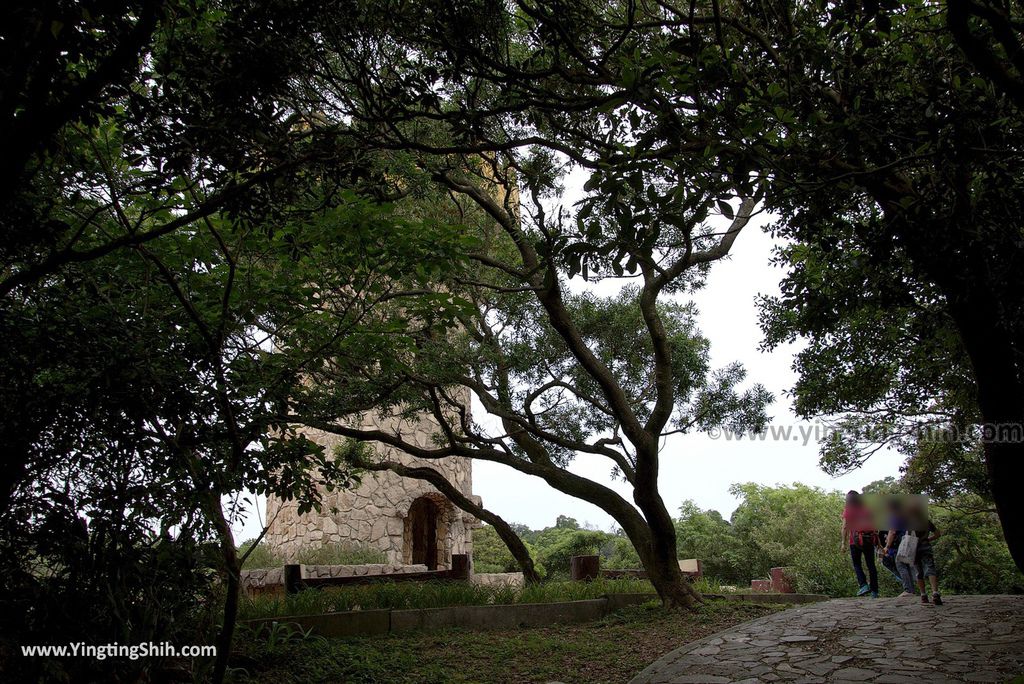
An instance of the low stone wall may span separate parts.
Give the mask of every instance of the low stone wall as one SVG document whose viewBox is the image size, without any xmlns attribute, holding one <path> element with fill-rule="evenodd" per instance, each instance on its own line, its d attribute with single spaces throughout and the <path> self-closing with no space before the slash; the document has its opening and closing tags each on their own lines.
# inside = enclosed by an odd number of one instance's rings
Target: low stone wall
<svg viewBox="0 0 1024 684">
<path fill-rule="evenodd" d="M 456 627 L 483 631 L 593 621 L 626 607 L 657 600 L 656 594 L 621 593 L 608 595 L 597 599 L 555 603 L 478 606 L 458 606 L 429 609 L 350 611 L 315 615 L 268 618 L 245 621 L 251 625 L 274 622 L 296 624 L 323 636 L 338 637 L 381 634 L 422 629 L 436 629 Z M 807 594 L 765 594 L 704 595 L 708 598 L 765 603 L 807 603 L 828 600 L 827 596 Z"/>
<path fill-rule="evenodd" d="M 301 565 L 303 579 L 363 576 L 375 576 L 406 573 L 427 572 L 427 567 L 421 564 L 405 565 L 377 564 L 366 564 L 362 565 Z M 243 570 L 241 574 L 242 588 L 249 590 L 265 590 L 279 587 L 283 590 L 284 582 L 283 566 L 273 568 Z"/>
<path fill-rule="evenodd" d="M 244 621 L 251 626 L 273 622 L 295 624 L 324 636 L 340 637 L 381 634 L 422 629 L 435 629 L 455 627 L 478 630 L 510 629 L 592 621 L 627 606 L 647 602 L 657 597 L 650 594 L 618 594 L 590 600 L 551 603 L 478 606 L 458 606 L 429 609 L 352 611 L 315 615 L 283 617 Z"/>
<path fill-rule="evenodd" d="M 526 583 L 522 572 L 512 572 L 508 573 L 473 573 L 470 578 L 471 583 L 478 585 L 495 587 L 500 586 L 523 587 Z"/>
</svg>

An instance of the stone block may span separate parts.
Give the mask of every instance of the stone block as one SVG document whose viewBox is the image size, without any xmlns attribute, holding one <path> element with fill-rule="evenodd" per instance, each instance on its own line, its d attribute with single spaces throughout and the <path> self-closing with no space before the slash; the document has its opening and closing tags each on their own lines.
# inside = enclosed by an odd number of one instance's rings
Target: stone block
<svg viewBox="0 0 1024 684">
<path fill-rule="evenodd" d="M 771 585 L 771 590 L 778 593 L 795 593 L 793 574 L 792 568 L 782 567 L 775 567 L 770 569 Z"/>
<path fill-rule="evenodd" d="M 680 570 L 685 573 L 691 574 L 695 574 L 699 576 L 702 572 L 702 567 L 699 559 L 682 559 L 678 561 Z"/>
</svg>

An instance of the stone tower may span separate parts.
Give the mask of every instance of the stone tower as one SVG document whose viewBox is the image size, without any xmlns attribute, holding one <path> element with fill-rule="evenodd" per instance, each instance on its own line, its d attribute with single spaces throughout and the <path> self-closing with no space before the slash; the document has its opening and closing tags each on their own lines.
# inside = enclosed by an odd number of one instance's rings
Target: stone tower
<svg viewBox="0 0 1024 684">
<path fill-rule="evenodd" d="M 296 502 L 267 497 L 268 530 L 264 542 L 275 552 L 292 561 L 300 549 L 338 543 L 377 549 L 383 552 L 391 565 L 423 564 L 430 569 L 449 569 L 452 554 L 472 554 L 472 528 L 479 524 L 475 517 L 458 509 L 431 485 L 423 481 L 399 476 L 389 471 L 365 473 L 361 483 L 354 488 L 323 492 L 322 510 L 299 514 Z M 455 457 L 425 461 L 378 443 L 371 444 L 383 458 L 412 466 L 427 466 L 439 471 L 464 494 L 478 501 L 472 494 L 472 468 L 470 459 Z M 439 427 L 434 416 L 423 413 L 414 420 L 363 414 L 360 427 L 378 429 L 401 435 L 405 441 L 429 448 Z M 329 453 L 345 439 L 331 433 L 305 428 L 304 432 L 308 438 L 324 446 Z M 470 395 L 465 391 L 463 400 L 468 411 Z"/>
<path fill-rule="evenodd" d="M 360 485 L 352 489 L 323 492 L 323 511 L 299 514 L 295 503 L 268 497 L 267 508 L 268 530 L 264 541 L 270 548 L 291 561 L 301 548 L 340 543 L 372 547 L 385 552 L 389 563 L 395 565 L 423 564 L 430 569 L 450 569 L 451 554 L 472 554 L 472 529 L 480 524 L 475 517 L 458 509 L 430 484 L 385 471 L 366 473 Z M 472 468 L 470 459 L 459 457 L 430 460 L 417 459 L 389 446 L 372 443 L 383 458 L 412 466 L 427 466 L 438 470 L 465 495 L 478 504 L 481 500 L 472 493 Z M 433 436 L 441 430 L 433 414 L 422 413 L 414 420 L 403 420 L 397 416 L 382 418 L 368 412 L 362 416 L 361 427 L 392 432 L 421 447 L 433 447 Z M 480 182 L 502 203 L 511 205 L 518 218 L 519 194 L 511 173 L 506 173 L 502 184 L 495 181 L 494 161 L 485 159 L 479 166 Z M 305 427 L 306 436 L 331 451 L 344 440 L 339 436 Z M 468 416 L 470 408 L 470 391 L 461 387 L 459 400 Z M 462 208 L 450 218 L 459 221 L 462 214 Z"/>
</svg>

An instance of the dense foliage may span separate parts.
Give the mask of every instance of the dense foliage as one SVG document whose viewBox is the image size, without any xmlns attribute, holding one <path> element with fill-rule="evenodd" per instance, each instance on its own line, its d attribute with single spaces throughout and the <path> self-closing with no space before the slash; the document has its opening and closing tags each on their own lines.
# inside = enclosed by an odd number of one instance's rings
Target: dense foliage
<svg viewBox="0 0 1024 684">
<path fill-rule="evenodd" d="M 535 531 L 518 524 L 514 527 L 537 562 L 538 571 L 548 579 L 569 577 L 571 556 L 580 555 L 600 555 L 602 568 L 640 568 L 641 564 L 639 557 L 626 536 L 619 531 L 611 533 L 598 530 L 581 528 L 575 519 L 565 516 L 559 516 L 554 526 Z M 518 564 L 501 542 L 492 528 L 485 526 L 473 532 L 474 568 L 477 572 L 519 572 Z"/>
<path fill-rule="evenodd" d="M 456 455 L 501 462 L 605 509 L 629 539 L 564 528 L 526 541 L 553 573 L 579 548 L 629 560 L 630 544 L 668 604 L 693 601 L 673 561 L 706 552 L 720 574 L 748 578 L 774 562 L 801 567 L 805 583 L 838 592 L 839 560 L 813 550 L 835 523 L 834 496 L 805 488 L 739 487 L 744 501 L 731 522 L 688 506 L 676 520 L 657 490 L 661 440 L 671 433 L 763 426 L 770 396 L 735 364 L 714 368 L 690 297 L 760 209 L 775 211 L 786 275 L 781 296 L 763 303 L 767 347 L 803 339 L 795 406 L 802 415 L 827 415 L 849 429 L 822 453 L 829 470 L 854 468 L 881 443 L 894 443 L 908 455 L 904 483 L 939 498 L 954 532 L 937 553 L 953 586 L 1008 590 L 1019 583 L 992 525 L 994 508 L 1018 567 L 1024 567 L 1024 498 L 1020 497 L 1024 410 L 1024 304 L 1020 9 L 990 1 L 780 2 L 496 1 L 143 0 L 124 2 L 11 2 L 0 39 L 0 432 L 0 656 L 7 662 L 17 641 L 48 633 L 128 640 L 210 628 L 210 568 L 225 591 L 214 680 L 226 673 L 241 562 L 230 527 L 247 509 L 241 490 L 301 499 L 303 508 L 315 506 L 323 489 L 351 484 L 350 464 L 301 437 L 297 423 L 402 448 L 425 459 Z M 412 444 L 338 419 L 372 410 L 409 419 L 425 409 L 443 426 L 430 445 Z M 633 488 L 631 499 L 567 469 L 579 453 L 599 456 Z M 1012 427 L 1011 439 L 921 439 L 920 427 L 961 435 L 981 424 Z M 491 418 L 486 425 L 459 409 L 471 392 Z M 578 195 L 562 194 L 573 172 L 587 177 Z M 125 663 L 126 679 L 160 663 Z"/>
<path fill-rule="evenodd" d="M 302 509 L 316 506 L 323 489 L 350 484 L 351 472 L 281 419 L 307 365 L 322 359 L 275 347 L 276 330 L 311 328 L 341 366 L 395 341 L 395 332 L 423 311 L 416 303 L 397 306 L 398 291 L 455 262 L 463 248 L 444 226 L 394 212 L 381 198 L 361 196 L 345 181 L 355 162 L 335 146 L 329 153 L 284 114 L 246 105 L 256 90 L 276 81 L 270 70 L 261 69 L 261 81 L 233 80 L 236 70 L 270 57 L 265 44 L 231 56 L 216 34 L 237 29 L 222 8 L 208 4 L 148 2 L 110 12 L 102 3 L 17 3 L 13 13 L 24 23 L 5 24 L 2 108 L 6 165 L 2 201 L 3 260 L 0 309 L 4 454 L 0 460 L 0 565 L 5 578 L 0 595 L 0 667 L 24 677 L 88 679 L 117 670 L 130 679 L 161 670 L 163 659 L 37 661 L 16 657 L 17 644 L 89 640 L 126 643 L 177 637 L 180 643 L 217 640 L 221 650 L 213 677 L 222 678 L 229 650 L 240 564 L 230 526 L 251 511 L 241 491 L 299 499 Z M 221 54 L 204 69 L 192 62 L 194 44 Z M 445 320 L 443 308 L 421 297 L 433 321 Z M 323 294 L 308 287 L 315 273 Z"/>
<path fill-rule="evenodd" d="M 741 502 L 727 521 L 715 510 L 703 510 L 691 501 L 682 502 L 676 521 L 679 558 L 699 558 L 709 582 L 744 589 L 752 579 L 768 578 L 771 567 L 789 567 L 795 570 L 797 591 L 852 597 L 858 589 L 847 550 L 841 548 L 840 528 L 844 494 L 799 484 L 770 486 L 742 482 L 730 490 Z M 934 546 L 942 590 L 952 593 L 1024 593 L 1024 575 L 1016 567 L 1007 550 L 996 515 L 991 511 L 969 506 L 971 498 L 959 496 L 931 507 L 931 517 L 943 534 Z M 535 531 L 517 525 L 517 530 L 550 577 L 567 576 L 571 555 L 600 554 L 602 568 L 639 568 L 638 560 L 627 539 L 616 533 L 583 529 L 572 519 L 561 515 L 554 526 Z M 481 572 L 516 571 L 515 562 L 488 527 L 474 531 L 474 567 Z M 865 491 L 881 495 L 900 491 L 901 484 L 892 479 L 871 484 Z M 882 590 L 893 595 L 901 590 L 897 582 L 878 564 Z"/>
</svg>

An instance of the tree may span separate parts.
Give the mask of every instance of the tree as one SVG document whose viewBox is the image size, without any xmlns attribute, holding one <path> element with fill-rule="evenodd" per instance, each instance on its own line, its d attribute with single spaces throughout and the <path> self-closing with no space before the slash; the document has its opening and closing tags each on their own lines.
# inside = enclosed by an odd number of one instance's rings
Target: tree
<svg viewBox="0 0 1024 684">
<path fill-rule="evenodd" d="M 869 252 L 856 235 L 849 215 L 819 221 L 814 242 L 795 242 L 778 249 L 775 259 L 788 268 L 779 296 L 760 300 L 766 349 L 800 338 L 808 342 L 796 355 L 795 411 L 804 418 L 827 416 L 834 430 L 821 446 L 821 466 L 830 474 L 840 474 L 858 467 L 882 447 L 894 447 L 908 457 L 903 469 L 916 480 L 915 489 L 946 499 L 951 487 L 968 487 L 980 495 L 989 496 L 979 433 L 973 428 L 980 420 L 970 365 L 942 297 L 935 286 L 917 277 L 901 250 L 877 256 Z"/>
<path fill-rule="evenodd" d="M 112 109 L 113 104 L 136 79 L 141 60 L 171 3 L 155 0 L 145 0 L 112 7 L 99 3 L 53 2 L 49 3 L 15 2 L 8 7 L 10 21 L 6 23 L 1 48 L 4 68 L 0 75 L 0 160 L 0 196 L 5 200 L 20 189 L 34 157 L 52 150 L 61 130 L 72 123 L 91 124 Z"/>
<path fill-rule="evenodd" d="M 6 341 L 0 397 L 5 447 L 0 474 L 3 556 L 11 583 L 5 586 L 6 627 L 81 635 L 83 615 L 116 615 L 118 619 L 91 623 L 113 641 L 144 640 L 206 602 L 208 564 L 219 570 L 224 608 L 214 680 L 222 680 L 230 652 L 240 563 L 229 524 L 246 509 L 238 497 L 243 488 L 316 505 L 320 486 L 346 486 L 348 471 L 278 419 L 305 366 L 322 358 L 268 352 L 277 326 L 314 327 L 341 360 L 355 350 L 371 351 L 388 340 L 402 315 L 370 316 L 370 308 L 400 297 L 387 286 L 368 295 L 364 288 L 382 279 L 395 284 L 416 269 L 442 268 L 458 256 L 444 237 L 392 212 L 368 189 L 369 202 L 349 191 L 361 184 L 358 154 L 334 137 L 326 148 L 316 132 L 285 110 L 263 106 L 312 49 L 296 35 L 306 11 L 242 3 L 139 2 L 112 9 L 101 3 L 16 3 L 4 32 L 0 125 L 4 129 L 0 322 Z M 309 268 L 334 291 L 330 327 L 314 306 L 298 321 L 292 303 L 309 298 Z M 273 35 L 256 42 L 251 26 L 272 23 L 283 36 L 287 17 L 294 20 L 287 49 L 279 52 Z M 150 572 L 168 591 L 157 598 L 140 583 Z M 30 612 L 27 595 L 56 610 Z M 52 569 L 52 579 L 32 572 L 41 562 Z M 402 233 L 422 235 L 420 246 L 401 240 Z"/>
<path fill-rule="evenodd" d="M 934 547 L 941 583 L 950 590 L 963 593 L 1019 593 L 1024 587 L 1024 575 L 1015 565 L 1007 550 L 998 518 L 993 512 L 981 510 L 977 501 L 971 501 L 971 496 L 959 495 L 929 508 L 934 523 L 944 532 Z"/>
<path fill-rule="evenodd" d="M 950 0 L 947 4 L 946 23 L 958 46 L 977 71 L 1013 100 L 1019 106 L 1024 106 L 1024 65 L 1021 60 L 1020 22 L 1013 15 L 1012 6 L 986 0 L 975 2 L 964 0 Z"/>
<path fill-rule="evenodd" d="M 751 578 L 751 574 L 744 550 L 739 542 L 729 521 L 725 520 L 717 510 L 701 510 L 691 499 L 682 503 L 675 523 L 677 532 L 679 558 L 695 558 L 701 560 L 704 574 L 726 583 L 747 583 Z"/>
<path fill-rule="evenodd" d="M 1021 473 L 1024 378 L 1021 357 L 1024 311 L 1020 240 L 1019 106 L 958 50 L 942 11 L 927 3 L 905 2 L 870 6 L 796 4 L 778 12 L 759 14 L 738 8 L 723 23 L 727 36 L 718 42 L 723 49 L 740 55 L 739 44 L 749 48 L 741 63 L 748 103 L 718 120 L 733 119 L 730 137 L 745 129 L 755 136 L 751 163 L 769 171 L 775 179 L 766 203 L 783 217 L 778 227 L 783 237 L 828 249 L 851 235 L 846 247 L 862 250 L 867 261 L 859 273 L 869 293 L 883 293 L 907 275 L 902 301 L 909 306 L 926 301 L 925 317 L 945 317 L 948 321 L 911 346 L 911 368 L 918 371 L 929 347 L 947 350 L 943 360 L 967 360 L 978 421 L 986 432 L 983 446 L 989 486 L 1016 563 L 1024 568 L 1024 504 L 1014 490 Z M 816 289 L 793 292 L 803 303 L 831 301 L 828 280 Z M 925 318 L 914 316 L 902 328 L 911 334 Z M 857 399 L 855 386 L 840 399 Z M 939 411 L 959 408 L 936 403 Z M 954 341 L 944 338 L 946 331 L 955 331 Z M 942 390 L 955 389 L 944 379 Z M 885 331 L 901 330 L 899 322 Z"/>
<path fill-rule="evenodd" d="M 560 515 L 556 517 L 555 527 L 561 529 L 566 529 L 577 530 L 581 528 L 575 518 L 563 515 Z"/>
<path fill-rule="evenodd" d="M 321 490 L 350 484 L 349 469 L 279 419 L 311 361 L 307 349 L 271 351 L 267 344 L 279 326 L 304 329 L 331 342 L 338 365 L 387 342 L 400 319 L 394 307 L 376 317 L 373 308 L 395 299 L 391 289 L 369 294 L 368 284 L 385 280 L 392 288 L 417 267 L 442 266 L 455 258 L 448 245 L 419 224 L 395 216 L 385 208 L 349 197 L 348 203 L 296 218 L 272 231 L 218 215 L 124 254 L 112 255 L 70 268 L 62 280 L 36 288 L 9 309 L 9 345 L 4 351 L 33 391 L 24 397 L 3 396 L 35 431 L 22 437 L 20 459 L 27 467 L 13 487 L 2 538 L 11 591 L 3 596 L 5 606 L 24 606 L 23 595 L 41 595 L 47 604 L 56 598 L 32 569 L 44 561 L 74 592 L 79 571 L 62 543 L 80 535 L 88 548 L 110 546 L 111 562 L 91 580 L 116 593 L 120 576 L 146 576 L 146 567 L 126 568 L 112 559 L 157 563 L 212 540 L 203 561 L 220 570 L 224 614 L 216 643 L 221 653 L 213 677 L 222 677 L 230 651 L 241 565 L 230 524 L 246 507 L 236 498 L 242 490 L 298 499 L 303 510 L 317 505 Z M 330 326 L 316 307 L 297 313 L 295 301 L 309 299 L 308 283 L 313 272 L 322 284 L 334 279 Z M 80 617 L 60 626 L 44 621 L 61 617 L 58 611 L 28 616 L 10 609 L 11 620 L 23 616 L 30 630 L 81 629 Z M 181 601 L 187 605 L 201 598 L 198 592 L 185 591 L 190 576 L 197 588 L 207 582 L 199 565 L 181 563 Z M 386 235 L 421 235 L 423 249 Z M 122 631 L 111 635 L 111 641 L 156 635 Z M 133 588 L 125 586 L 125 612 L 135 611 Z M 146 551 L 159 539 L 163 554 Z M 226 511 L 221 501 L 228 496 L 237 501 Z M 318 246 L 328 241 L 335 247 L 325 254 Z M 107 629 L 133 630 L 130 622 Z"/>
<path fill-rule="evenodd" d="M 734 484 L 730 491 L 743 500 L 734 513 L 731 520 L 734 533 L 745 551 L 745 569 L 751 578 L 767 576 L 771 566 L 792 566 L 797 574 L 797 586 L 803 591 L 839 596 L 850 595 L 856 590 L 848 554 L 840 549 L 840 528 L 843 498 L 839 492 L 830 492 L 798 483 L 788 486 L 769 487 L 752 483 Z"/>
<path fill-rule="evenodd" d="M 494 248 L 470 254 L 499 266 L 475 269 L 444 284 L 438 291 L 465 297 L 473 306 L 460 315 L 461 328 L 439 337 L 415 335 L 415 354 L 388 360 L 394 376 L 367 374 L 367 389 L 389 387 L 388 394 L 362 405 L 378 405 L 382 415 L 408 416 L 413 409 L 429 412 L 439 426 L 434 445 L 422 446 L 398 434 L 333 420 L 344 398 L 364 395 L 351 377 L 340 377 L 329 368 L 312 372 L 308 389 L 295 401 L 296 411 L 288 419 L 354 439 L 378 442 L 396 447 L 424 461 L 451 456 L 487 459 L 540 477 L 559 490 L 601 506 L 623 527 L 666 603 L 688 603 L 688 591 L 678 570 L 674 526 L 657 492 L 658 441 L 665 434 L 729 422 L 737 426 L 762 424 L 767 394 L 760 386 L 740 393 L 733 387 L 744 378 L 742 370 L 735 365 L 714 373 L 707 366 L 707 342 L 696 335 L 692 309 L 669 302 L 656 303 L 656 293 L 665 286 L 651 268 L 644 292 L 630 288 L 611 298 L 563 293 L 556 262 L 541 257 L 531 244 L 537 238 L 523 230 L 518 221 L 472 185 L 460 184 L 466 193 L 489 206 L 518 247 L 503 254 Z M 634 487 L 634 499 L 641 512 L 605 486 L 574 474 L 565 467 L 575 451 L 606 457 L 616 472 Z M 502 426 L 499 431 L 486 431 L 468 415 L 462 393 L 470 389 Z M 304 347 L 303 341 L 289 337 L 287 346 Z M 334 412 L 315 411 L 325 401 Z M 653 387 L 647 377 L 663 378 Z"/>
<path fill-rule="evenodd" d="M 287 419 L 355 439 L 385 443 L 426 461 L 453 455 L 489 459 L 542 478 L 557 489 L 599 505 L 612 515 L 630 538 L 666 604 L 689 604 L 694 598 L 678 570 L 674 522 L 658 492 L 659 444 L 664 436 L 728 423 L 741 428 L 762 426 L 768 394 L 760 387 L 736 390 L 745 374 L 737 364 L 712 372 L 690 308 L 672 298 L 698 286 L 711 263 L 725 257 L 756 208 L 755 173 L 689 164 L 698 148 L 688 139 L 678 106 L 700 93 L 694 84 L 664 83 L 655 93 L 639 92 L 634 54 L 686 51 L 673 36 L 655 31 L 619 38 L 618 25 L 636 20 L 634 5 L 581 5 L 571 17 L 547 7 L 519 6 L 513 11 L 485 1 L 477 7 L 420 6 L 413 11 L 370 4 L 354 10 L 324 12 L 315 23 L 320 57 L 291 78 L 294 87 L 280 98 L 321 136 L 357 141 L 399 201 L 450 194 L 446 212 L 457 215 L 480 246 L 466 252 L 472 266 L 423 293 L 432 303 L 460 308 L 460 329 L 438 337 L 410 331 L 416 352 L 399 348 L 363 382 L 328 367 L 311 374 L 309 390 L 296 398 Z M 371 408 L 407 416 L 412 409 L 429 411 L 441 425 L 434 445 L 413 444 L 396 434 L 363 429 L 338 418 Z M 632 502 L 564 467 L 576 453 L 602 457 L 633 487 Z M 570 165 L 590 171 L 586 199 L 575 209 L 557 205 L 556 190 Z M 608 298 L 570 289 L 569 280 L 579 275 L 588 283 L 630 277 L 637 283 Z M 459 397 L 468 389 L 501 426 L 487 431 L 469 418 Z M 288 348 L 311 348 L 297 335 L 281 339 Z M 603 32 L 581 50 L 591 28 Z"/>
<path fill-rule="evenodd" d="M 620 42 L 616 23 L 635 18 L 632 3 L 606 9 L 582 5 L 572 16 L 524 5 L 511 14 L 494 2 L 462 7 L 452 14 L 442 5 L 400 11 L 379 5 L 314 7 L 284 1 L 270 4 L 227 3 L 228 12 L 182 12 L 128 75 L 158 88 L 124 88 L 125 108 L 110 108 L 127 159 L 134 160 L 112 197 L 137 196 L 148 201 L 141 221 L 118 210 L 120 202 L 85 203 L 73 222 L 52 213 L 38 198 L 54 195 L 77 201 L 76 184 L 59 174 L 31 180 L 39 222 L 54 220 L 56 239 L 25 244 L 7 260 L 12 269 L 4 290 L 10 294 L 77 263 L 143 243 L 220 212 L 253 216 L 282 207 L 282 197 L 298 198 L 312 177 L 338 185 L 353 182 L 372 194 L 385 186 L 395 198 L 412 195 L 428 184 L 460 196 L 490 213 L 511 252 L 513 273 L 492 269 L 498 275 L 520 277 L 519 287 L 546 291 L 538 301 L 573 356 L 578 356 L 600 394 L 620 415 L 625 436 L 643 455 L 620 469 L 642 481 L 637 503 L 651 521 L 633 518 L 634 535 L 650 522 L 659 530 L 651 553 L 677 584 L 670 517 L 654 491 L 657 474 L 656 444 L 678 404 L 693 387 L 674 388 L 669 336 L 658 313 L 657 296 L 695 284 L 709 262 L 724 256 L 751 214 L 753 189 L 749 176 L 716 170 L 698 179 L 681 163 L 679 127 L 667 128 L 637 107 L 649 98 L 633 89 L 638 76 L 628 58 L 653 35 L 656 50 L 671 45 L 672 36 L 652 34 Z M 645 282 L 636 299 L 652 344 L 654 398 L 615 388 L 611 371 L 567 325 L 559 276 L 632 274 Z M 588 188 L 593 200 L 579 210 L 580 228 L 565 230 L 542 211 L 542 203 L 560 174 L 555 153 L 594 173 Z M 535 206 L 531 243 L 520 241 L 519 212 L 480 196 L 478 158 L 493 171 L 489 180 L 508 191 L 521 185 L 508 174 L 520 174 Z M 757 419 L 757 395 L 734 401 L 727 387 L 741 376 L 735 367 L 716 379 L 718 390 L 704 392 L 710 412 L 671 429 L 693 429 L 744 413 Z M 589 39 L 583 27 L 601 29 L 606 60 L 579 59 L 578 40 Z M 705 220 L 712 210 L 734 221 L 721 237 Z M 207 201 L 195 212 L 181 211 L 198 188 Z M 435 88 L 439 78 L 454 88 L 451 98 L 438 99 Z M 426 309 L 446 300 L 435 292 L 421 297 Z M 108 238 L 82 249 L 83 234 Z M 630 503 L 610 498 L 607 502 L 627 514 Z M 481 88 L 464 78 L 482 68 Z M 654 402 L 637 414 L 628 401 Z M 614 447 L 601 444 L 599 450 L 617 462 Z M 566 54 L 575 64 L 571 70 L 561 68 Z M 387 183 L 389 175 L 415 184 Z M 663 111 L 677 97 L 658 102 Z M 606 141 L 600 127 L 614 129 Z"/>
</svg>

